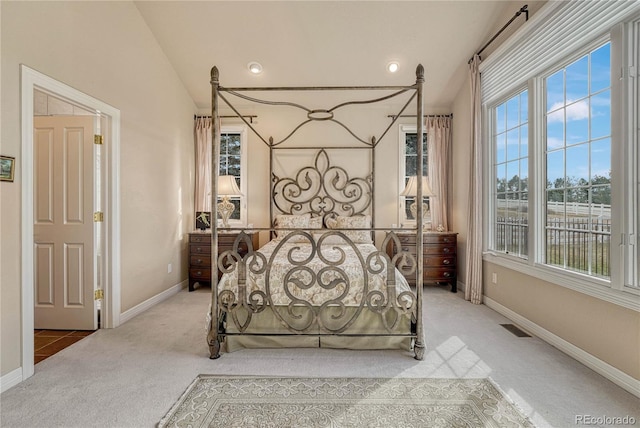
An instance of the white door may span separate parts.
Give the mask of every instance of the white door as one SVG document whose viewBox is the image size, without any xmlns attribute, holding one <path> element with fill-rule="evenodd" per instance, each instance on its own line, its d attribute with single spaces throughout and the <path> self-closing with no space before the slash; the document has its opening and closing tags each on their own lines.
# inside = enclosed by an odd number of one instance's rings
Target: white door
<svg viewBox="0 0 640 428">
<path fill-rule="evenodd" d="M 35 116 L 34 121 L 34 246 L 35 291 L 34 328 L 39 329 L 95 330 L 97 326 L 97 311 L 94 296 L 94 221 L 93 217 L 94 195 L 93 159 L 94 155 L 94 118 L 90 116 Z"/>
</svg>

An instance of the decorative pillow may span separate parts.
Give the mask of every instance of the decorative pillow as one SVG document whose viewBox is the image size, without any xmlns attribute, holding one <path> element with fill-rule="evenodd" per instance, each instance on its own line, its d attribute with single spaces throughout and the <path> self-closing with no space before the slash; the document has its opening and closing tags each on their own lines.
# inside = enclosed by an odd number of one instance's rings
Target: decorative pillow
<svg viewBox="0 0 640 428">
<path fill-rule="evenodd" d="M 335 220 L 335 226 L 331 226 L 327 220 L 327 225 L 333 229 L 367 229 L 371 227 L 371 215 L 366 215 L 364 216 L 337 216 Z M 371 232 L 363 230 L 361 231 L 345 231 L 342 232 L 354 243 L 373 243 L 371 236 Z"/>
<path fill-rule="evenodd" d="M 300 215 L 285 215 L 281 214 L 276 216 L 275 225 L 275 229 L 286 228 L 291 228 L 308 229 L 311 216 L 310 213 Z M 286 230 L 284 231 L 276 231 L 276 239 L 281 240 L 293 231 Z"/>
<path fill-rule="evenodd" d="M 337 227 L 337 221 L 336 217 L 327 217 L 325 220 L 325 224 L 326 224 L 328 228 L 333 229 Z"/>
<path fill-rule="evenodd" d="M 340 236 L 335 235 L 331 235 L 326 237 L 322 242 L 323 245 L 336 245 L 334 244 L 343 245 L 348 245 L 347 241 Z M 321 229 L 323 230 L 313 232 L 314 241 L 318 242 L 321 237 L 326 233 L 332 230 L 329 229 Z"/>
</svg>

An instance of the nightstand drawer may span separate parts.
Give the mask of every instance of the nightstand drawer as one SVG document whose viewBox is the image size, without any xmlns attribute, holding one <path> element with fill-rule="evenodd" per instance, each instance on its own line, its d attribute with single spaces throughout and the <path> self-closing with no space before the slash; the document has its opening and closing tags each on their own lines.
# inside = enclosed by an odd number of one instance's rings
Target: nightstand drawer
<svg viewBox="0 0 640 428">
<path fill-rule="evenodd" d="M 457 261 L 455 256 L 425 256 L 423 259 L 423 265 L 425 268 L 430 267 L 455 267 Z"/>
<path fill-rule="evenodd" d="M 209 253 L 209 255 L 199 254 L 195 254 L 191 253 L 189 261 L 190 261 L 190 267 L 205 267 L 210 268 L 211 266 L 211 258 Z"/>
<path fill-rule="evenodd" d="M 438 245 L 428 244 L 423 246 L 423 254 L 426 255 L 456 255 L 456 246 L 444 245 Z"/>
<path fill-rule="evenodd" d="M 190 254 L 192 255 L 196 254 L 203 255 L 211 255 L 211 245 L 191 244 L 190 246 Z"/>
<path fill-rule="evenodd" d="M 456 271 L 452 269 L 434 268 L 425 268 L 424 272 L 424 277 L 423 281 L 426 282 L 430 281 L 435 282 L 449 282 L 455 280 L 456 276 Z"/>
<path fill-rule="evenodd" d="M 451 234 L 443 234 L 437 233 L 433 234 L 429 233 L 426 233 L 423 239 L 423 243 L 428 244 L 456 244 L 456 236 Z"/>
<path fill-rule="evenodd" d="M 190 279 L 196 280 L 211 281 L 211 269 L 209 268 L 199 268 L 195 267 L 197 268 L 190 268 L 189 271 L 189 275 Z"/>
<path fill-rule="evenodd" d="M 207 245 L 211 245 L 212 239 L 211 234 L 199 233 L 192 233 L 188 236 L 190 237 L 189 239 L 190 243 L 199 243 Z"/>
</svg>

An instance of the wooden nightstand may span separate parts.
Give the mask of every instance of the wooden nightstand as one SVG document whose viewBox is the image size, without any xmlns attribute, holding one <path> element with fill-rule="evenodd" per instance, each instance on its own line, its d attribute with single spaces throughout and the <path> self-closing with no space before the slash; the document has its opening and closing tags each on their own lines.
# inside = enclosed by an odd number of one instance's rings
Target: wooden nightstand
<svg viewBox="0 0 640 428">
<path fill-rule="evenodd" d="M 452 292 L 457 292 L 457 276 L 456 272 L 457 264 L 457 233 L 451 232 L 425 232 L 423 236 L 423 283 L 450 284 Z M 401 244 L 402 251 L 408 252 L 416 258 L 416 247 L 417 233 L 409 232 L 396 232 Z M 388 256 L 393 257 L 398 251 L 393 244 L 393 241 L 390 241 L 386 249 Z M 415 275 L 412 275 L 406 278 L 410 285 L 415 285 L 416 281 Z"/>
<path fill-rule="evenodd" d="M 211 274 L 212 270 L 211 263 L 211 232 L 194 232 L 189 234 L 189 291 L 194 291 L 194 283 L 211 283 Z M 218 255 L 222 254 L 224 251 L 231 250 L 238 233 L 234 232 L 231 233 L 218 233 Z M 258 233 L 247 233 L 252 242 L 254 251 L 258 249 Z M 244 256 L 248 251 L 246 243 L 241 242 L 239 248 L 240 255 Z M 223 274 L 218 270 L 218 279 Z"/>
</svg>

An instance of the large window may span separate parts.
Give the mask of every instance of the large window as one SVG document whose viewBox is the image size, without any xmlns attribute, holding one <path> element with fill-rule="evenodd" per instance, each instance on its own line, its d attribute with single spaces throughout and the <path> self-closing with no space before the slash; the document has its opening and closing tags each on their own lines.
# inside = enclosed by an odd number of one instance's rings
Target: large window
<svg viewBox="0 0 640 428">
<path fill-rule="evenodd" d="M 551 265 L 605 278 L 610 278 L 611 215 L 611 44 L 607 42 L 544 78 L 546 105 L 545 121 L 546 127 L 546 227 L 546 241 L 545 262 Z"/>
<path fill-rule="evenodd" d="M 418 142 L 416 126 L 400 125 L 400 132 L 401 149 L 400 158 L 401 163 L 400 168 L 402 190 L 404 190 L 411 176 L 417 176 L 418 171 L 417 167 L 418 163 L 417 146 Z M 411 211 L 411 207 L 415 201 L 415 196 L 401 196 L 400 211 L 400 220 L 402 224 L 415 224 L 416 219 Z M 427 134 L 423 133 L 423 175 L 428 176 L 428 163 Z M 430 222 L 430 214 L 426 213 L 424 217 L 425 223 Z M 423 197 L 424 202 L 428 207 L 429 197 Z"/>
<path fill-rule="evenodd" d="M 638 175 L 640 152 L 638 143 L 640 99 L 638 81 L 640 18 L 637 4 L 621 2 L 562 2 L 547 5 L 544 16 L 545 29 L 532 33 L 523 32 L 503 47 L 500 54 L 482 64 L 482 98 L 485 134 L 489 143 L 486 147 L 487 207 L 486 260 L 629 308 L 638 309 L 639 281 L 638 232 L 640 228 L 640 181 Z M 530 52 L 545 52 L 532 56 Z"/>
</svg>

